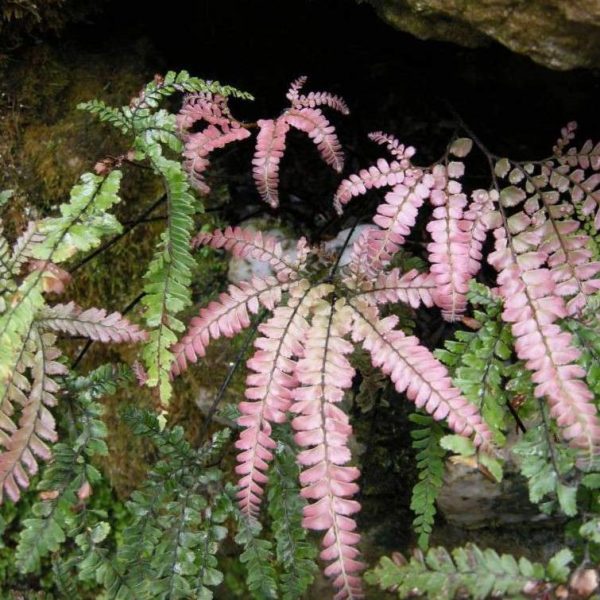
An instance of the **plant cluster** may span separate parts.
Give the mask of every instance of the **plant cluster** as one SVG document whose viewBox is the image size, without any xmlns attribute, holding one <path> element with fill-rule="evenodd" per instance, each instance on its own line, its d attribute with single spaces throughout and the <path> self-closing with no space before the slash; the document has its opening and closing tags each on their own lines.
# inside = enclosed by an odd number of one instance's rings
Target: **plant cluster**
<svg viewBox="0 0 600 600">
<path fill-rule="evenodd" d="M 81 106 L 117 128 L 131 141 L 131 149 L 121 156 L 100 161 L 77 185 L 58 216 L 32 222 L 14 245 L 0 244 L 0 373 L 3 398 L 0 404 L 0 487 L 15 501 L 37 471 L 36 456 L 48 461 L 56 434 L 52 413 L 61 386 L 73 398 L 76 417 L 39 482 L 40 498 L 20 537 L 16 563 L 22 572 L 35 571 L 52 552 L 56 589 L 80 593 L 69 574 L 115 598 L 211 598 L 215 586 L 244 587 L 255 598 L 301 598 L 314 579 L 316 551 L 308 531 L 323 531 L 320 555 L 338 600 L 364 597 L 357 520 L 360 471 L 351 452 L 352 433 L 348 405 L 362 351 L 371 358 L 373 387 L 390 384 L 416 406 L 412 436 L 419 474 L 411 502 L 420 551 L 409 561 L 397 554 L 369 573 L 366 580 L 405 597 L 509 596 L 549 594 L 560 586 L 581 595 L 595 572 L 588 568 L 598 553 L 598 454 L 600 427 L 597 413 L 600 343 L 597 317 L 600 259 L 595 233 L 600 222 L 600 145 L 573 146 L 574 123 L 564 128 L 549 158 L 524 163 L 494 155 L 460 122 L 468 137 L 455 137 L 440 160 L 425 168 L 414 161 L 415 149 L 380 131 L 369 136 L 390 155 L 343 179 L 331 199 L 340 220 L 348 203 L 374 189 L 386 191 L 368 226 L 348 228 L 341 251 L 300 238 L 290 251 L 271 235 L 236 226 L 211 230 L 204 226 L 202 198 L 210 194 L 208 167 L 214 151 L 258 131 L 251 171 L 259 197 L 274 210 L 279 204 L 279 169 L 290 127 L 308 134 L 326 164 L 341 173 L 345 160 L 336 132 L 321 108 L 350 113 L 344 99 L 326 92 L 303 93 L 306 77 L 291 83 L 288 107 L 276 118 L 247 123 L 232 116 L 228 97 L 252 98 L 233 88 L 171 72 L 147 85 L 127 106 L 112 109 L 98 99 Z M 515 424 L 523 431 L 514 449 L 533 504 L 572 517 L 576 532 L 572 550 L 563 550 L 545 566 L 473 547 L 428 550 L 447 450 L 500 481 L 507 433 Z M 121 169 L 129 164 L 149 168 L 164 184 L 167 220 L 136 302 L 143 306 L 144 331 L 118 314 L 66 304 L 48 305 L 46 295 L 62 293 L 69 275 L 57 265 L 100 246 L 102 236 L 119 234 L 121 226 L 109 210 L 117 203 Z M 128 370 L 107 366 L 82 377 L 69 373 L 56 345 L 56 332 L 86 337 L 93 341 L 141 343 L 141 361 L 133 367 L 140 385 L 155 389 L 159 415 L 133 408 L 122 415 L 134 433 L 152 441 L 158 457 L 144 484 L 126 503 L 128 525 L 115 536 L 107 513 L 93 509 L 93 488 L 102 480 L 92 458 L 107 451 L 99 401 Z M 228 418 L 238 432 L 235 488 L 224 465 L 230 428 L 222 429 L 198 449 L 185 440 L 183 429 L 164 427 L 175 378 L 204 357 L 214 339 L 236 335 L 248 328 L 254 348 L 248 360 L 244 398 Z M 203 307 L 185 329 L 181 314 L 192 305 L 193 251 L 202 246 L 266 264 L 269 272 L 232 285 Z M 438 310 L 454 334 L 434 353 L 399 314 Z M 233 526 L 247 575 L 245 585 L 226 573 L 216 554 Z M 490 166 L 490 187 L 470 190 L 465 163 L 475 146 Z M 421 214 L 430 240 L 420 258 L 412 261 L 405 248 Z M 159 105 L 176 92 L 185 94 L 177 115 Z M 572 574 L 567 565 L 577 557 L 579 565 Z M 269 510 L 261 516 L 264 496 Z"/>
</svg>

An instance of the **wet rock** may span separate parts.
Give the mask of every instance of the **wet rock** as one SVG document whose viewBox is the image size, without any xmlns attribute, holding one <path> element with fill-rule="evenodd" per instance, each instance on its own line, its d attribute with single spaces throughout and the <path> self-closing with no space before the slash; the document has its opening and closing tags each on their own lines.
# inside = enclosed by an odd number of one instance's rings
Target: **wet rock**
<svg viewBox="0 0 600 600">
<path fill-rule="evenodd" d="M 505 469 L 505 475 L 501 484 L 490 480 L 476 467 L 460 462 L 447 461 L 443 487 L 438 497 L 438 507 L 448 523 L 468 529 L 494 526 L 494 527 L 526 522 L 531 523 L 547 520 L 547 516 L 540 513 L 537 507 L 529 502 L 527 483 L 510 464 Z"/>
<path fill-rule="evenodd" d="M 600 67 L 600 0 L 530 0 L 524 3 L 507 0 L 369 0 L 375 7 L 381 18 L 398 29 L 408 32 L 419 38 L 448 41 L 469 47 L 482 46 L 494 40 L 517 53 L 527 55 L 535 61 L 553 69 L 565 70 L 578 67 L 593 68 Z"/>
</svg>

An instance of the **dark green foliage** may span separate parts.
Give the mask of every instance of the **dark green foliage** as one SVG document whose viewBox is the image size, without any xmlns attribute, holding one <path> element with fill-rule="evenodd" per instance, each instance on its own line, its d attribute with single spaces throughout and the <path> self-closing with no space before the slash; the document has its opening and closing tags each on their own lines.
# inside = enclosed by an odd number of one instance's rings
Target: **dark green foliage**
<svg viewBox="0 0 600 600">
<path fill-rule="evenodd" d="M 529 496 L 532 502 L 538 504 L 540 509 L 545 512 L 552 512 L 557 500 L 562 511 L 569 516 L 573 516 L 577 513 L 576 502 L 577 486 L 572 483 L 574 472 L 576 455 L 573 450 L 557 440 L 554 430 L 546 420 L 537 425 L 530 427 L 519 442 L 514 446 L 513 451 L 520 461 L 519 467 L 521 472 L 528 480 Z"/>
<path fill-rule="evenodd" d="M 158 418 L 150 412 L 131 409 L 123 413 L 135 434 L 149 438 L 156 446 L 158 459 L 143 486 L 133 494 L 127 505 L 132 521 L 123 532 L 115 554 L 109 556 L 105 548 L 98 546 L 100 540 L 80 539 L 81 550 L 87 554 L 81 573 L 82 579 L 93 577 L 106 589 L 109 598 L 135 597 L 141 599 L 212 598 L 211 588 L 220 584 L 223 577 L 217 566 L 216 553 L 228 530 L 222 525 L 232 512 L 232 505 L 221 484 L 222 474 L 218 468 L 209 466 L 228 438 L 229 432 L 225 430 L 217 433 L 210 444 L 196 451 L 184 438 L 182 428 L 163 429 Z"/>
<path fill-rule="evenodd" d="M 463 393 L 467 399 L 477 405 L 494 434 L 497 442 L 501 442 L 506 425 L 506 404 L 509 400 L 504 383 L 508 374 L 506 370 L 512 354 L 512 338 L 509 326 L 503 323 L 500 319 L 502 308 L 500 301 L 492 297 L 486 287 L 472 282 L 469 298 L 473 304 L 481 306 L 483 310 L 475 310 L 473 315 L 480 328 L 474 331 L 457 330 L 453 340 L 446 341 L 444 349 L 437 350 L 434 355 L 450 368 L 454 383 Z"/>
<path fill-rule="evenodd" d="M 89 521 L 90 515 L 86 505 L 89 496 L 102 477 L 91 461 L 95 455 L 106 455 L 108 451 L 105 443 L 106 429 L 101 419 L 103 409 L 98 400 L 103 396 L 114 393 L 118 384 L 129 377 L 123 368 L 105 365 L 83 377 L 69 377 L 65 383 L 71 400 L 69 417 L 72 421 L 67 437 L 54 446 L 54 461 L 45 469 L 43 478 L 37 486 L 41 499 L 32 508 L 33 518 L 24 520 L 16 555 L 17 567 L 24 573 L 38 570 L 42 559 L 51 552 L 55 552 L 68 537 L 74 537 Z"/>
<path fill-rule="evenodd" d="M 544 582 L 555 583 L 564 583 L 570 570 L 565 566 L 574 559 L 568 550 L 561 551 L 551 559 L 546 568 L 538 563 L 533 563 L 525 558 L 516 559 L 508 554 L 499 555 L 492 549 L 481 550 L 476 545 L 469 544 L 456 548 L 451 553 L 442 547 L 432 548 L 425 555 L 419 551 L 408 561 L 398 554 L 395 561 L 386 557 L 382 558 L 378 566 L 366 575 L 368 582 L 383 589 L 390 589 L 396 592 L 399 598 L 422 597 L 432 600 L 443 600 L 466 596 L 475 600 L 483 600 L 493 595 L 504 598 L 523 598 L 523 589 L 529 586 L 533 589 L 537 584 L 542 592 Z"/>
<path fill-rule="evenodd" d="M 411 432 L 412 445 L 416 452 L 418 475 L 418 481 L 413 488 L 410 507 L 416 516 L 413 522 L 413 526 L 418 538 L 418 544 L 423 550 L 429 546 L 429 538 L 433 527 L 436 510 L 436 499 L 443 482 L 445 450 L 440 446 L 440 440 L 444 434 L 442 426 L 427 415 L 414 413 L 409 418 L 416 425 Z"/>
<path fill-rule="evenodd" d="M 300 470 L 295 458 L 295 453 L 288 443 L 279 439 L 268 487 L 268 511 L 272 521 L 271 527 L 275 541 L 276 561 L 283 571 L 280 577 L 281 585 L 281 599 L 292 600 L 302 597 L 313 580 L 317 569 L 316 560 L 316 548 L 307 538 L 307 532 L 302 526 L 302 509 L 307 503 L 300 495 L 298 481 Z"/>
<path fill-rule="evenodd" d="M 586 370 L 586 380 L 595 397 L 600 397 L 600 339 L 598 323 L 599 306 L 597 306 L 597 302 L 591 302 L 584 320 L 568 319 L 564 321 L 565 328 L 572 333 L 576 345 L 578 346 L 582 353 L 579 363 Z"/>
<path fill-rule="evenodd" d="M 258 600 L 274 599 L 278 597 L 277 592 L 276 573 L 272 565 L 273 559 L 273 544 L 269 541 L 259 537 L 263 526 L 256 520 L 247 518 L 238 511 L 237 516 L 237 524 L 238 530 L 235 541 L 244 548 L 239 558 L 246 568 L 246 581 L 248 589 L 254 598 Z"/>
</svg>

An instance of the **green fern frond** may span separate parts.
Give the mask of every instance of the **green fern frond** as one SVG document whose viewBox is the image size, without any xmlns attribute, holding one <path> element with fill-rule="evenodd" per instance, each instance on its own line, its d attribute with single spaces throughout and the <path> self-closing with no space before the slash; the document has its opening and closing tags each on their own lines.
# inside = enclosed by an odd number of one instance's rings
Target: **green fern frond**
<svg viewBox="0 0 600 600">
<path fill-rule="evenodd" d="M 70 258 L 78 251 L 87 251 L 96 247 L 104 235 L 119 233 L 122 229 L 120 224 L 114 216 L 107 211 L 120 201 L 119 191 L 122 172 L 115 170 L 104 176 L 86 173 L 81 176 L 80 183 L 72 188 L 70 201 L 60 205 L 60 216 L 43 219 L 39 225 L 39 230 L 45 237 L 44 242 L 36 247 L 33 253 L 36 258 L 60 263 Z"/>
<path fill-rule="evenodd" d="M 302 597 L 312 582 L 317 571 L 316 558 L 316 548 L 307 538 L 307 532 L 302 526 L 302 510 L 307 502 L 300 496 L 298 482 L 300 472 L 293 449 L 285 442 L 280 439 L 275 454 L 274 463 L 268 486 L 268 509 L 272 522 L 273 535 L 276 542 L 275 548 L 277 563 L 284 569 L 281 578 L 281 597 L 285 600 L 293 600 Z"/>
<path fill-rule="evenodd" d="M 411 430 L 412 446 L 416 451 L 418 475 L 418 481 L 413 488 L 410 507 L 416 516 L 413 522 L 414 531 L 418 536 L 418 544 L 423 550 L 428 547 L 436 512 L 436 499 L 443 483 L 445 449 L 441 448 L 440 441 L 445 433 L 441 425 L 430 416 L 414 413 L 408 418 L 418 426 Z"/>
<path fill-rule="evenodd" d="M 135 590 L 135 597 L 141 599 L 212 597 L 210 588 L 220 584 L 223 578 L 218 568 L 216 553 L 228 530 L 222 525 L 231 513 L 232 504 L 221 485 L 222 474 L 220 470 L 207 465 L 222 448 L 229 434 L 218 432 L 204 448 L 195 449 L 186 441 L 182 427 L 162 428 L 156 414 L 135 408 L 129 408 L 123 412 L 124 418 L 135 434 L 149 438 L 156 446 L 158 458 L 142 487 L 133 493 L 127 507 L 133 521 L 123 532 L 121 542 L 114 557 L 110 558 L 112 579 L 115 590 L 126 589 Z M 107 559 L 100 556 L 98 561 Z"/>
<path fill-rule="evenodd" d="M 425 597 L 434 600 L 451 600 L 457 597 L 467 597 L 476 600 L 483 600 L 491 597 L 514 598 L 523 598 L 526 586 L 532 588 L 541 583 L 559 584 L 566 581 L 569 571 L 567 565 L 574 559 L 569 550 L 562 550 L 550 560 L 546 568 L 542 564 L 534 563 L 523 557 L 517 559 L 507 554 L 498 555 L 493 549 L 480 550 L 475 544 L 467 544 L 463 547 L 456 548 L 450 553 L 444 547 L 432 548 L 425 554 L 418 552 L 408 561 L 401 555 L 396 555 L 396 561 L 384 556 L 377 566 L 366 574 L 365 579 L 372 585 L 395 592 L 398 598 Z"/>
<path fill-rule="evenodd" d="M 129 378 L 128 371 L 122 367 L 103 365 L 84 377 L 68 377 L 65 384 L 72 398 L 72 404 L 74 427 L 70 435 L 53 447 L 54 460 L 45 470 L 42 479 L 36 488 L 40 491 L 41 500 L 34 505 L 32 510 L 34 518 L 24 520 L 16 553 L 17 566 L 22 573 L 28 573 L 39 569 L 41 559 L 58 549 L 68 537 L 74 537 L 85 524 L 86 512 L 75 508 L 86 501 L 93 488 L 101 479 L 100 473 L 92 463 L 92 457 L 99 455 L 106 455 L 108 451 L 105 440 L 107 434 L 106 427 L 102 421 L 103 407 L 98 401 L 103 396 L 113 394 L 118 386 Z"/>
<path fill-rule="evenodd" d="M 152 158 L 152 163 L 163 178 L 168 195 L 168 215 L 167 228 L 162 234 L 159 248 L 153 259 L 145 276 L 145 296 L 143 300 L 145 308 L 145 319 L 150 332 L 149 340 L 144 348 L 143 355 L 148 372 L 148 386 L 153 387 L 158 386 L 163 403 L 168 403 L 171 393 L 171 385 L 169 377 L 173 355 L 169 348 L 177 341 L 177 333 L 183 331 L 185 325 L 175 316 L 191 304 L 191 293 L 190 289 L 192 268 L 194 261 L 190 251 L 190 242 L 193 225 L 192 216 L 196 210 L 194 199 L 190 192 L 187 177 L 179 163 L 165 158 L 159 155 Z"/>
<path fill-rule="evenodd" d="M 257 520 L 248 518 L 240 512 L 236 512 L 238 530 L 234 540 L 245 549 L 240 556 L 240 561 L 246 566 L 246 582 L 249 591 L 256 600 L 266 600 L 278 598 L 278 594 L 275 571 L 272 565 L 273 561 L 273 550 L 271 541 L 258 537 L 263 527 Z"/>
<path fill-rule="evenodd" d="M 577 486 L 572 482 L 576 461 L 576 452 L 557 439 L 551 425 L 546 418 L 536 426 L 531 426 L 519 441 L 513 448 L 513 452 L 519 459 L 519 468 L 522 475 L 527 479 L 530 501 L 538 505 L 543 512 L 549 513 L 555 508 L 557 501 L 561 510 L 568 516 L 573 516 L 577 513 L 576 500 Z"/>
<path fill-rule="evenodd" d="M 106 122 L 118 129 L 124 134 L 130 133 L 132 127 L 130 119 L 126 117 L 122 110 L 108 106 L 103 101 L 96 99 L 90 101 L 77 104 L 77 109 L 86 111 L 97 116 L 101 122 Z"/>
<path fill-rule="evenodd" d="M 502 442 L 506 425 L 506 407 L 508 400 L 504 383 L 507 362 L 512 356 L 512 338 L 510 328 L 500 320 L 501 303 L 492 297 L 488 289 L 480 284 L 473 284 L 468 298 L 473 304 L 483 306 L 483 311 L 474 310 L 474 317 L 481 327 L 476 331 L 457 330 L 453 340 L 445 341 L 445 348 L 434 351 L 435 356 L 450 368 L 454 383 L 470 401 L 480 409 L 487 423 L 492 430 L 497 442 Z"/>
</svg>

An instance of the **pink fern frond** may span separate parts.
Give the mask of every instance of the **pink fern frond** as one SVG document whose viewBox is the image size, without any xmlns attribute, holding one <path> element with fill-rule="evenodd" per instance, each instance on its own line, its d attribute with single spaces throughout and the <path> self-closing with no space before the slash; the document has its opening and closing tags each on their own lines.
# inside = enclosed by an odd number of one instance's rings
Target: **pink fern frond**
<svg viewBox="0 0 600 600">
<path fill-rule="evenodd" d="M 340 143 L 335 132 L 335 128 L 329 122 L 320 109 L 316 108 L 292 108 L 286 112 L 285 117 L 287 123 L 295 128 L 308 134 L 309 138 L 315 143 L 324 161 L 338 172 L 343 171 L 344 157 Z"/>
<path fill-rule="evenodd" d="M 292 82 L 288 91 L 286 97 L 290 102 L 293 106 L 297 103 L 301 89 L 303 88 L 307 80 L 307 76 L 300 76 Z"/>
<path fill-rule="evenodd" d="M 227 127 L 232 119 L 227 103 L 227 98 L 221 96 L 217 94 L 207 93 L 199 93 L 195 94 L 189 94 L 185 96 L 180 110 L 176 117 L 176 124 L 180 131 L 187 131 L 196 123 L 200 121 L 221 127 Z"/>
<path fill-rule="evenodd" d="M 434 178 L 442 184 L 431 195 L 431 202 L 435 206 L 432 217 L 426 228 L 433 240 L 427 247 L 431 264 L 431 272 L 434 276 L 437 286 L 434 296 L 436 304 L 441 308 L 443 318 L 449 321 L 456 321 L 466 311 L 468 286 L 471 275 L 471 261 L 469 255 L 471 244 L 471 236 L 472 222 L 464 219 L 464 210 L 467 204 L 466 197 L 459 182 L 449 178 L 446 168 L 437 164 L 434 168 Z"/>
<path fill-rule="evenodd" d="M 430 194 L 435 181 L 431 174 L 424 173 L 419 169 L 409 169 L 405 174 L 403 182 L 394 186 L 384 197 L 384 202 L 378 205 L 373 221 L 380 229 L 370 231 L 366 247 L 367 252 L 365 269 L 368 273 L 373 275 L 379 272 L 389 264 L 394 255 L 404 243 L 407 236 L 415 224 L 418 211 Z"/>
<path fill-rule="evenodd" d="M 568 315 L 574 316 L 580 313 L 585 308 L 588 297 L 600 289 L 600 262 L 592 260 L 593 254 L 588 246 L 590 239 L 580 228 L 579 221 L 568 218 L 573 206 L 569 204 L 556 204 L 555 199 L 547 194 L 541 194 L 546 208 L 546 215 L 540 214 L 535 215 L 536 226 L 544 231 L 544 237 L 538 249 L 548 255 L 547 263 L 556 284 L 554 293 L 565 298 L 567 302 L 566 306 Z"/>
<path fill-rule="evenodd" d="M 483 245 L 490 229 L 490 222 L 489 217 L 494 210 L 495 203 L 498 203 L 498 194 L 496 190 L 489 191 L 481 189 L 473 191 L 471 196 L 472 200 L 467 210 L 465 211 L 463 216 L 466 221 L 470 222 L 470 242 L 468 250 L 468 271 L 473 278 L 480 270 L 483 257 L 482 252 Z"/>
<path fill-rule="evenodd" d="M 136 360 L 132 365 L 132 370 L 137 382 L 140 387 L 144 387 L 149 379 L 148 373 L 143 365 L 140 361 Z"/>
<path fill-rule="evenodd" d="M 397 141 L 393 136 L 379 132 L 368 134 L 372 140 L 381 144 L 385 144 L 396 159 L 390 163 L 382 158 L 378 159 L 375 165 L 351 175 L 342 181 L 335 192 L 333 201 L 335 210 L 341 215 L 343 205 L 347 204 L 352 198 L 364 194 L 371 188 L 379 188 L 387 186 L 395 186 L 404 182 L 406 172 L 411 170 L 410 157 L 414 156 L 414 148 L 410 147 L 406 148 Z"/>
<path fill-rule="evenodd" d="M 542 168 L 541 177 L 545 178 L 550 186 L 562 194 L 569 193 L 572 204 L 579 205 L 583 215 L 588 216 L 594 214 L 594 227 L 600 230 L 600 173 L 594 172 L 590 174 L 589 169 L 596 171 L 600 170 L 600 142 L 595 147 L 589 139 L 579 152 L 576 148 L 570 148 L 566 154 L 557 158 L 558 164 L 553 160 L 547 161 Z"/>
<path fill-rule="evenodd" d="M 366 299 L 369 303 L 380 304 L 402 302 L 416 308 L 421 305 L 431 308 L 434 304 L 433 297 L 437 284 L 434 276 L 430 273 L 421 273 L 415 269 L 402 274 L 397 267 L 390 271 L 380 273 L 375 281 L 363 286 L 364 291 L 357 292 L 357 296 Z"/>
<path fill-rule="evenodd" d="M 206 354 L 206 348 L 210 341 L 222 337 L 232 337 L 250 325 L 250 314 L 257 314 L 261 305 L 272 311 L 280 301 L 282 293 L 289 286 L 273 277 L 262 278 L 254 277 L 249 281 L 241 282 L 237 285 L 230 285 L 227 293 L 221 293 L 218 300 L 210 302 L 207 307 L 201 308 L 200 314 L 191 320 L 188 330 L 181 340 L 171 348 L 175 358 L 171 370 L 173 376 L 178 375 L 185 370 L 190 362 L 194 363 Z"/>
<path fill-rule="evenodd" d="M 231 142 L 244 140 L 250 136 L 250 132 L 234 121 L 223 126 L 223 128 L 210 124 L 202 131 L 186 136 L 183 154 L 184 158 L 184 167 L 189 174 L 192 185 L 201 193 L 207 194 L 210 190 L 204 179 L 204 173 L 210 164 L 209 156 L 214 150 L 222 148 Z"/>
<path fill-rule="evenodd" d="M 286 147 L 286 136 L 289 128 L 285 115 L 275 120 L 269 119 L 262 119 L 257 122 L 259 129 L 253 161 L 253 175 L 257 189 L 262 199 L 273 208 L 277 207 L 279 203 L 278 187 L 279 179 L 279 164 Z"/>
<path fill-rule="evenodd" d="M 304 107 L 309 108 L 313 108 L 321 106 L 327 106 L 345 115 L 350 115 L 350 110 L 344 99 L 339 96 L 326 92 L 310 92 L 309 94 L 299 96 L 296 102 L 293 103 L 295 108 L 299 108 Z"/>
<path fill-rule="evenodd" d="M 272 318 L 258 327 L 261 335 L 255 341 L 256 351 L 246 364 L 253 373 L 247 375 L 245 401 L 240 403 L 241 416 L 237 422 L 243 429 L 236 444 L 238 451 L 236 472 L 240 475 L 237 497 L 240 508 L 246 516 L 257 516 L 267 478 L 266 471 L 272 458 L 271 450 L 276 446 L 271 437 L 271 424 L 284 422 L 298 381 L 295 373 L 297 356 L 303 356 L 303 342 L 309 326 L 306 320 L 309 310 L 319 292 L 311 288 L 306 279 L 290 289 L 290 299 L 287 306 L 279 306 L 274 310 Z M 329 291 L 329 287 L 323 287 L 322 293 Z"/>
<path fill-rule="evenodd" d="M 568 315 L 574 316 L 580 313 L 586 305 L 588 296 L 600 289 L 600 262 L 593 260 L 593 252 L 588 248 L 590 237 L 581 229 L 579 220 L 570 218 L 574 211 L 573 204 L 567 201 L 560 193 L 570 191 L 572 202 L 583 200 L 584 192 L 578 193 L 578 188 L 573 183 L 573 179 L 583 179 L 584 175 L 582 170 L 565 174 L 566 183 L 563 182 L 562 167 L 556 169 L 547 161 L 538 174 L 531 174 L 519 166 L 513 167 L 513 176 L 521 177 L 525 183 L 525 196 L 524 211 L 513 215 L 507 220 L 511 234 L 539 238 L 539 250 L 547 255 L 547 263 L 556 284 L 554 293 L 565 298 Z M 594 185 L 600 184 L 600 174 L 596 174 L 598 181 L 587 190 L 592 192 Z M 600 189 L 597 198 L 600 200 Z"/>
<path fill-rule="evenodd" d="M 555 323 L 557 319 L 564 318 L 567 314 L 563 298 L 555 293 L 556 284 L 549 269 L 543 267 L 548 255 L 537 249 L 541 233 L 536 232 L 538 237 L 518 235 L 508 241 L 506 229 L 499 227 L 494 232 L 496 240 L 495 250 L 487 260 L 499 271 L 498 282 L 504 302 L 503 320 L 511 324 L 517 355 L 533 373 L 532 380 L 536 385 L 534 393 L 537 398 L 547 397 L 550 407 L 550 413 L 562 428 L 565 439 L 575 448 L 585 449 L 590 455 L 596 453 L 600 437 L 600 423 L 593 401 L 593 395 L 584 381 L 585 370 L 576 364 L 581 352 L 574 346 L 571 334 L 560 329 Z"/>
<path fill-rule="evenodd" d="M 241 258 L 251 258 L 268 264 L 272 267 L 280 281 L 287 281 L 303 267 L 306 257 L 303 252 L 304 245 L 295 258 L 301 262 L 297 263 L 286 256 L 279 241 L 274 237 L 261 232 L 239 227 L 227 227 L 224 231 L 218 230 L 211 232 L 202 232 L 192 239 L 192 246 L 207 245 L 217 249 L 223 248 L 231 252 L 234 257 Z"/>
<path fill-rule="evenodd" d="M 590 168 L 595 171 L 600 170 L 600 143 L 593 144 L 592 140 L 587 140 L 580 149 L 573 147 L 569 148 L 563 156 L 565 163 L 572 167 L 578 166 L 583 169 L 587 169 Z M 568 143 L 572 138 L 572 136 L 566 138 Z"/>
<path fill-rule="evenodd" d="M 136 325 L 131 323 L 118 312 L 107 314 L 104 309 L 91 308 L 83 310 L 72 302 L 65 304 L 61 304 L 45 308 L 38 320 L 42 328 L 74 335 L 84 336 L 92 340 L 107 343 L 111 342 L 120 343 L 128 342 L 133 343 L 147 340 L 147 333 Z"/>
<path fill-rule="evenodd" d="M 381 145 L 385 145 L 390 153 L 406 168 L 410 166 L 408 162 L 416 152 L 415 148 L 411 146 L 406 146 L 399 141 L 395 136 L 379 131 L 368 134 L 369 139 Z"/>
<path fill-rule="evenodd" d="M 300 76 L 291 85 L 286 96 L 293 108 L 313 108 L 324 105 L 340 112 L 345 115 L 348 115 L 350 111 L 344 99 L 328 92 L 311 92 L 305 95 L 300 95 L 300 91 L 304 86 L 307 80 L 307 76 Z"/>
<path fill-rule="evenodd" d="M 32 343 L 31 338 L 34 336 L 35 330 L 33 323 L 23 338 L 21 347 L 15 357 L 9 371 L 10 375 L 3 381 L 3 385 L 0 388 L 0 446 L 8 448 L 10 436 L 16 431 L 17 427 L 12 417 L 15 411 L 14 405 L 26 406 L 28 399 L 28 395 L 31 389 L 30 380 L 26 377 L 25 372 L 32 361 L 31 356 L 31 347 Z"/>
<path fill-rule="evenodd" d="M 562 157 L 564 149 L 568 146 L 574 138 L 577 127 L 577 123 L 574 121 L 568 123 L 565 127 L 561 128 L 560 135 L 553 147 L 553 152 L 556 157 Z"/>
<path fill-rule="evenodd" d="M 340 299 L 333 308 L 326 300 L 314 305 L 312 322 L 306 337 L 304 356 L 299 360 L 296 371 L 298 380 L 302 385 L 294 390 L 294 401 L 291 410 L 298 415 L 292 421 L 296 443 L 303 449 L 298 456 L 298 461 L 303 468 L 300 478 L 302 489 L 300 494 L 311 502 L 303 509 L 303 526 L 308 529 L 325 531 L 321 559 L 331 562 L 324 571 L 338 591 L 335 599 L 363 598 L 361 582 L 358 573 L 365 567 L 358 559 L 359 552 L 356 546 L 361 537 L 355 533 L 356 523 L 350 516 L 360 511 L 360 504 L 351 498 L 358 492 L 357 480 L 360 474 L 357 468 L 345 465 L 352 459 L 348 444 L 352 429 L 348 417 L 336 404 L 343 399 L 345 390 L 351 387 L 354 371 L 346 356 L 353 351 L 353 346 L 343 338 L 349 333 L 352 320 L 352 310 Z"/>
<path fill-rule="evenodd" d="M 15 502 L 20 499 L 20 489 L 26 489 L 30 483 L 29 476 L 37 474 L 38 470 L 37 458 L 47 461 L 51 458 L 51 452 L 46 442 L 55 442 L 57 438 L 54 418 L 47 407 L 55 406 L 57 402 L 55 395 L 59 388 L 52 378 L 55 375 L 64 375 L 67 371 L 66 367 L 55 360 L 60 356 L 60 351 L 54 346 L 55 336 L 51 334 L 42 334 L 36 333 L 37 341 L 32 367 L 33 382 L 24 403 L 18 425 L 4 444 L 7 451 L 0 453 L 0 503 L 4 492 Z"/>
<path fill-rule="evenodd" d="M 394 329 L 397 320 L 394 316 L 381 319 L 376 308 L 359 299 L 351 301 L 351 305 L 354 310 L 353 338 L 357 341 L 362 341 L 363 347 L 371 354 L 373 365 L 389 376 L 398 392 L 403 393 L 419 407 L 425 410 L 438 420 L 446 419 L 449 425 L 456 433 L 466 436 L 473 436 L 474 445 L 485 447 L 491 442 L 492 436 L 491 432 L 483 420 L 476 406 L 468 401 L 453 385 L 446 368 L 413 336 L 406 336 L 402 331 Z"/>
</svg>

